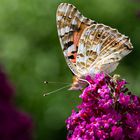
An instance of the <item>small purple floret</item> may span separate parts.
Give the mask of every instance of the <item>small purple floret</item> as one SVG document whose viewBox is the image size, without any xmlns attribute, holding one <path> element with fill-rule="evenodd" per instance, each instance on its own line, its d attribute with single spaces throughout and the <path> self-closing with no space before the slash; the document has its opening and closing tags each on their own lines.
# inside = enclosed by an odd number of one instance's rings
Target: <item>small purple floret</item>
<svg viewBox="0 0 140 140">
<path fill-rule="evenodd" d="M 78 111 L 73 110 L 71 115 L 66 121 L 68 133 L 67 138 L 67 140 L 122 140 L 139 140 L 140 138 L 140 99 L 138 96 L 134 95 L 131 92 L 130 93 L 126 87 L 127 82 L 124 80 L 114 80 L 110 77 L 102 73 L 95 75 L 94 79 L 89 76 L 86 77 L 86 80 L 92 85 L 90 85 L 84 89 L 82 94 L 80 96 L 81 100 L 82 98 L 82 103 L 77 107 Z"/>
</svg>

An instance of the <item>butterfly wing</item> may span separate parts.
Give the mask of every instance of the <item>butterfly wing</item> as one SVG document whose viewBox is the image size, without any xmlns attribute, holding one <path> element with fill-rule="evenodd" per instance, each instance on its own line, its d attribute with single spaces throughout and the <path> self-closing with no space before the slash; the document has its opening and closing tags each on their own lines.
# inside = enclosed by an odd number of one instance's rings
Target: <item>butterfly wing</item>
<svg viewBox="0 0 140 140">
<path fill-rule="evenodd" d="M 110 73 L 115 70 L 121 59 L 126 55 L 131 52 L 132 48 L 133 48 L 128 37 L 125 36 L 119 33 L 117 30 L 105 25 L 96 23 L 96 22 L 83 16 L 73 5 L 65 3 L 61 3 L 63 4 L 60 4 L 57 10 L 56 17 L 58 33 L 62 49 L 66 60 L 69 67 L 75 76 L 79 77 L 84 76 L 90 74 L 88 75 L 93 75 L 96 73 L 101 72 Z M 81 86 L 78 78 L 76 78 L 76 81 L 75 79 L 71 88 L 75 90 L 82 89 L 83 85 L 81 83 Z"/>
<path fill-rule="evenodd" d="M 77 70 L 76 63 L 76 59 L 78 48 L 78 43 L 82 33 L 84 29 L 94 23 L 95 22 L 91 20 L 84 17 L 73 5 L 65 3 L 61 3 L 58 7 L 56 14 L 56 18 L 57 24 L 58 33 L 61 45 L 64 55 L 65 58 L 69 67 L 71 70 L 75 75 L 79 75 L 79 71 Z"/>
<path fill-rule="evenodd" d="M 90 70 L 89 71 L 93 69 L 95 73 L 100 72 L 110 73 L 114 71 L 118 65 L 120 60 L 125 56 L 131 52 L 133 48 L 132 43 L 131 45 L 130 39 L 126 36 L 120 33 L 116 30 L 109 27 L 109 31 L 110 33 L 107 38 L 103 41 L 102 46 L 103 46 L 99 54 L 94 63 L 90 66 Z"/>
<path fill-rule="evenodd" d="M 80 72 L 80 70 L 84 72 L 84 75 L 91 74 L 89 75 L 93 75 L 96 73 L 101 72 L 110 73 L 114 71 L 118 65 L 120 60 L 126 55 L 130 53 L 132 49 L 133 48 L 129 38 L 119 33 L 117 30 L 105 25 L 101 24 L 94 24 L 85 29 L 79 41 L 79 48 L 77 54 L 76 65 L 77 63 L 77 68 Z"/>
</svg>

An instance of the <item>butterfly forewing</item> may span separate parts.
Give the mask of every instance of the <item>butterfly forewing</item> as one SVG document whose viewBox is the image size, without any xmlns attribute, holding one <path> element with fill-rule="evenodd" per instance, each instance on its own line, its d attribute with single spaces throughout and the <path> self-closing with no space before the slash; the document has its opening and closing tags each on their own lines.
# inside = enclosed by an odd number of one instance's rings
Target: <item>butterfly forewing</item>
<svg viewBox="0 0 140 140">
<path fill-rule="evenodd" d="M 81 34 L 82 34 L 84 29 L 94 23 L 95 22 L 91 20 L 84 17 L 76 8 L 76 7 L 70 4 L 65 3 L 61 3 L 58 8 L 57 11 L 56 15 L 57 25 L 58 33 L 60 40 L 62 49 L 67 62 L 69 67 L 70 67 L 71 71 L 76 75 L 78 75 L 78 71 L 76 69 L 76 59 L 78 48 L 79 38 L 80 40 Z"/>
</svg>

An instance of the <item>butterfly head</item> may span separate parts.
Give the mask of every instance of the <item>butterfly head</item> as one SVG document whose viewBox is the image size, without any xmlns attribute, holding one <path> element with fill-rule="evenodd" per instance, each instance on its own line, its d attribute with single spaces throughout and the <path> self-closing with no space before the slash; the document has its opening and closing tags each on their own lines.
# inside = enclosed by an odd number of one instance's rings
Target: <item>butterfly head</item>
<svg viewBox="0 0 140 140">
<path fill-rule="evenodd" d="M 85 81 L 85 76 L 79 76 L 81 77 L 73 76 L 73 82 L 70 88 L 68 89 L 71 90 L 82 90 L 87 86 L 90 84 L 86 79 Z"/>
</svg>

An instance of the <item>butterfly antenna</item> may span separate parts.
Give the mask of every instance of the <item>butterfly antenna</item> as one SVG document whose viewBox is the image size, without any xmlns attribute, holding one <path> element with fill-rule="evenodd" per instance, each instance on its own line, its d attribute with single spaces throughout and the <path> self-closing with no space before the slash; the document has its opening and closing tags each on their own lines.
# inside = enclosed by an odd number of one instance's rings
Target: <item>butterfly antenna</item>
<svg viewBox="0 0 140 140">
<path fill-rule="evenodd" d="M 44 84 L 67 84 L 67 85 L 72 83 L 60 82 L 48 81 L 44 81 Z"/>
<path fill-rule="evenodd" d="M 71 84 L 64 86 L 60 88 L 50 92 L 43 94 L 43 96 L 46 96 L 59 91 L 66 88 L 71 86 Z"/>
</svg>

